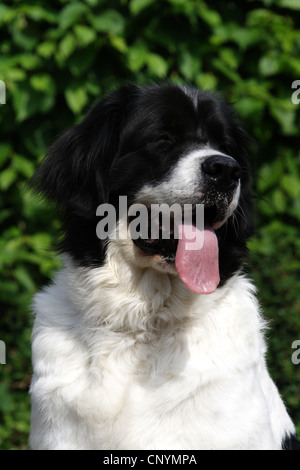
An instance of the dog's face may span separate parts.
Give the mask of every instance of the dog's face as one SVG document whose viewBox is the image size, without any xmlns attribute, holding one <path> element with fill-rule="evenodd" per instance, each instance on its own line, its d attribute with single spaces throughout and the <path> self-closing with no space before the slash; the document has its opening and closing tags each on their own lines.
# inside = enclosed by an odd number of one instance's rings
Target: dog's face
<svg viewBox="0 0 300 470">
<path fill-rule="evenodd" d="M 190 289 L 200 293 L 210 293 L 239 269 L 246 252 L 246 242 L 253 231 L 251 198 L 249 190 L 249 175 L 247 157 L 244 147 L 245 136 L 238 124 L 230 107 L 211 94 L 186 87 L 165 85 L 146 88 L 131 86 L 124 87 L 110 95 L 92 109 L 83 122 L 66 133 L 50 150 L 47 157 L 34 179 L 34 184 L 51 199 L 57 202 L 63 209 L 62 216 L 65 235 L 60 249 L 68 253 L 83 266 L 98 266 L 104 263 L 107 245 L 96 236 L 96 208 L 103 203 L 111 203 L 117 210 L 118 217 L 119 196 L 127 196 L 128 206 L 137 203 L 145 205 L 148 209 L 154 204 L 178 205 L 183 208 L 187 205 L 192 209 L 191 230 L 195 232 L 195 208 L 201 204 L 204 208 L 204 239 L 201 249 L 191 254 L 186 248 L 188 235 L 184 235 L 179 239 L 173 236 L 165 239 L 159 231 L 156 237 L 151 237 L 151 217 L 147 236 L 133 237 L 125 242 L 132 247 L 135 262 L 141 266 L 177 273 Z M 130 224 L 130 218 L 126 213 L 126 223 Z M 182 223 L 181 231 L 186 226 Z"/>
</svg>

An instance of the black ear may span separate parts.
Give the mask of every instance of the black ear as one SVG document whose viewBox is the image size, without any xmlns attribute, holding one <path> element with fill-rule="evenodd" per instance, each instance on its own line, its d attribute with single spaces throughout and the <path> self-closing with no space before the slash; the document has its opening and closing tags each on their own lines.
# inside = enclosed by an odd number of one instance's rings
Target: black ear
<svg viewBox="0 0 300 470">
<path fill-rule="evenodd" d="M 134 86 L 125 86 L 112 93 L 102 101 L 94 106 L 82 122 L 69 130 L 57 141 L 50 148 L 44 160 L 29 184 L 56 204 L 60 211 L 61 221 L 61 236 L 55 246 L 60 252 L 67 253 L 82 266 L 99 266 L 105 258 L 105 244 L 97 238 L 96 233 L 97 220 L 96 213 L 97 207 L 108 200 L 110 172 L 118 151 L 120 135 L 127 111 L 127 104 L 134 93 Z"/>
<path fill-rule="evenodd" d="M 30 182 L 31 186 L 64 209 L 86 217 L 94 215 L 97 207 L 101 203 L 107 201 L 109 188 L 109 174 L 118 149 L 120 132 L 126 111 L 126 105 L 131 86 L 126 86 L 114 92 L 93 107 L 82 122 L 69 130 L 57 141 L 50 147 L 44 160 Z"/>
</svg>

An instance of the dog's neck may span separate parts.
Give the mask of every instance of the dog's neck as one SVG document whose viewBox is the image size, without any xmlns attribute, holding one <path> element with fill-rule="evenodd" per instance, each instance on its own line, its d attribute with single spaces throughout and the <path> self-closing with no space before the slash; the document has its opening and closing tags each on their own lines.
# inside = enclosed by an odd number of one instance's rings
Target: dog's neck
<svg viewBox="0 0 300 470">
<path fill-rule="evenodd" d="M 189 291 L 176 274 L 164 273 L 149 267 L 140 267 L 126 261 L 125 257 L 116 252 L 110 251 L 103 266 L 95 268 L 78 267 L 68 256 L 64 260 L 65 267 L 64 274 L 67 278 L 68 289 L 74 304 L 80 308 L 82 317 L 90 326 L 96 328 L 102 325 L 114 331 L 124 331 L 148 334 L 154 334 L 157 330 L 178 328 L 184 322 L 188 321 L 192 306 L 198 301 L 199 296 Z"/>
</svg>

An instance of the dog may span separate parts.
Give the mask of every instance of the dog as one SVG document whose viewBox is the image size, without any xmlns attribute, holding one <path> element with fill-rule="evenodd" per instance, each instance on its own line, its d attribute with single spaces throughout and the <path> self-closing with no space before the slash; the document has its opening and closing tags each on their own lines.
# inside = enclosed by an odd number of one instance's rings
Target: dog
<svg viewBox="0 0 300 470">
<path fill-rule="evenodd" d="M 267 325 L 255 296 L 255 288 L 243 271 L 243 264 L 247 257 L 247 242 L 254 231 L 247 138 L 232 107 L 216 94 L 186 86 L 167 83 L 142 87 L 128 84 L 112 92 L 92 108 L 81 123 L 69 130 L 53 144 L 30 183 L 57 206 L 62 222 L 62 236 L 58 246 L 63 266 L 51 284 L 34 296 L 33 309 L 35 317 L 32 338 L 33 377 L 30 391 L 32 403 L 30 449 L 181 450 L 277 450 L 298 448 L 295 428 L 266 366 L 264 331 Z M 190 225 L 180 218 L 181 236 L 174 238 L 174 222 L 168 239 L 162 236 L 162 224 L 158 224 L 155 238 L 149 235 L 153 220 L 148 215 L 148 234 L 130 236 L 129 224 L 137 220 L 119 207 L 120 197 L 126 197 L 127 207 L 142 206 L 148 211 L 155 205 L 190 207 Z M 109 208 L 114 208 L 116 222 L 106 238 L 97 236 L 99 226 Z M 202 228 L 195 225 L 195 210 L 198 206 L 203 209 L 204 221 Z M 189 241 L 201 233 L 202 245 L 197 249 L 188 249 Z M 183 232 L 188 227 L 192 235 Z"/>
</svg>

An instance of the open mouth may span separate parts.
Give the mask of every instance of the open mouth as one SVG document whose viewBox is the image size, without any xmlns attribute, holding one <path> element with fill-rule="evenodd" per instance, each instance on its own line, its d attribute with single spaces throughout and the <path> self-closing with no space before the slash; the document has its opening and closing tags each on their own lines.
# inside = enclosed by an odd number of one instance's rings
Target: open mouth
<svg viewBox="0 0 300 470">
<path fill-rule="evenodd" d="M 220 281 L 219 268 L 218 242 L 214 228 L 220 227 L 220 223 L 225 219 L 225 215 L 215 204 L 204 208 L 203 224 L 199 226 L 196 211 L 193 211 L 191 215 L 188 219 L 169 218 L 169 225 L 167 233 L 162 222 L 162 217 L 159 218 L 156 229 L 156 236 L 153 236 L 152 225 L 153 220 L 149 215 L 148 222 L 148 232 L 147 237 L 141 237 L 133 238 L 133 242 L 147 255 L 159 255 L 164 262 L 174 266 L 180 278 L 187 287 L 192 291 L 201 294 L 208 294 L 215 291 Z"/>
<path fill-rule="evenodd" d="M 139 237 L 137 238 L 133 238 L 133 242 L 146 254 L 151 255 L 159 254 L 167 263 L 174 263 L 175 261 L 178 244 L 178 228 L 176 229 L 174 222 L 174 218 L 171 214 L 169 221 L 169 227 L 164 228 L 161 215 L 160 213 L 159 223 L 156 228 L 156 236 L 151 236 L 152 221 L 149 210 L 148 225 L 148 234 L 146 238 Z M 204 226 L 214 228 L 224 217 L 224 216 L 215 204 L 204 208 Z M 192 213 L 191 221 L 193 226 L 197 226 L 196 213 L 195 209 Z M 133 217 L 129 217 L 129 222 L 133 221 Z"/>
</svg>

